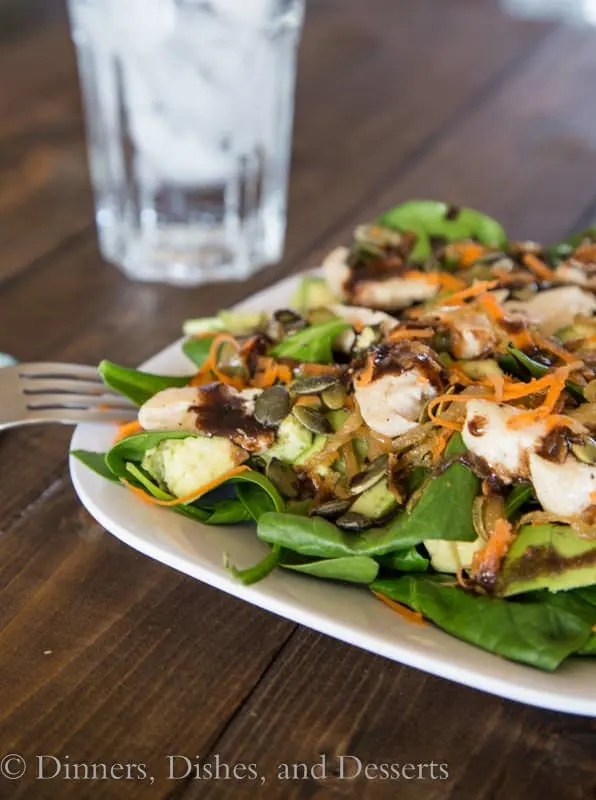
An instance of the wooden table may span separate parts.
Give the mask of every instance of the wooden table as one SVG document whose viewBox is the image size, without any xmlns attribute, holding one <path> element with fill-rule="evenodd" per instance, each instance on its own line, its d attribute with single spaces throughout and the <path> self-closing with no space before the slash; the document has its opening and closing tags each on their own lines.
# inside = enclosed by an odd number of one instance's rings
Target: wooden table
<svg viewBox="0 0 596 800">
<path fill-rule="evenodd" d="M 0 797 L 35 798 L 356 798 L 443 799 L 594 798 L 596 794 L 596 721 L 538 710 L 448 683 L 331 640 L 220 593 L 139 555 L 102 530 L 78 504 L 66 471 L 69 430 L 41 428 L 11 432 L 0 439 L 0 718 L 0 754 L 22 753 L 29 765 L 22 781 L 0 780 Z M 596 32 L 507 19 L 492 0 L 311 0 L 301 52 L 287 246 L 284 262 L 242 285 L 223 285 L 190 291 L 130 283 L 100 259 L 96 248 L 74 59 L 61 0 L 0 0 L 0 348 L 27 360 L 66 360 L 93 364 L 104 356 L 135 365 L 177 336 L 182 318 L 209 314 L 292 271 L 316 264 L 330 247 L 344 241 L 355 224 L 404 199 L 426 195 L 478 207 L 502 220 L 514 236 L 554 240 L 596 217 Z M 35 781 L 35 756 L 50 754 L 66 762 L 144 763 L 156 781 Z M 334 776 L 341 755 L 353 754 L 365 762 L 440 762 L 448 764 L 448 780 L 343 781 Z M 167 754 L 257 764 L 268 784 L 235 781 L 167 780 Z M 319 761 L 322 753 L 328 758 L 329 779 L 286 782 L 275 779 L 277 763 Z"/>
</svg>

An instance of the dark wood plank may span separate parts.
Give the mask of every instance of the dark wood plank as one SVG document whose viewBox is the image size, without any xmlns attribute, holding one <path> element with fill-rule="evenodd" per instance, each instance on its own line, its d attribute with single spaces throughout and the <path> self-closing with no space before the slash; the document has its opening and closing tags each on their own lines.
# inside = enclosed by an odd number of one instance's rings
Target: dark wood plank
<svg viewBox="0 0 596 800">
<path fill-rule="evenodd" d="M 89 791 L 65 780 L 41 784 L 34 781 L 36 754 L 54 754 L 65 762 L 107 762 L 133 761 L 148 764 L 157 777 L 166 775 L 166 753 L 207 752 L 237 708 L 258 681 L 294 626 L 182 576 L 122 545 L 87 518 L 64 479 L 46 496 L 42 514 L 31 514 L 11 527 L 0 539 L 0 582 L 4 599 L 0 612 L 0 689 L 4 698 L 0 712 L 0 739 L 4 752 L 19 752 L 30 762 L 30 779 L 11 785 L 11 797 L 87 797 Z M 93 797 L 129 797 L 129 786 L 108 781 L 93 786 Z M 131 796 L 166 797 L 167 785 L 143 783 Z"/>
<path fill-rule="evenodd" d="M 503 700 L 440 680 L 370 655 L 300 628 L 284 648 L 283 653 L 212 751 L 211 759 L 217 752 L 224 763 L 256 762 L 267 779 L 267 798 L 287 799 L 355 797 L 374 800 L 388 798 L 437 800 L 475 798 L 538 800 L 545 797 L 565 797 L 571 800 L 591 800 L 596 786 L 596 721 L 547 712 Z M 278 764 L 293 763 L 319 764 L 324 754 L 327 779 L 279 780 Z M 363 764 L 428 764 L 419 771 L 406 769 L 406 778 L 388 780 L 373 771 L 354 777 L 359 763 L 348 756 L 355 756 Z M 234 782 L 220 781 L 210 787 L 209 797 L 215 799 L 252 797 L 251 789 Z M 190 782 L 182 796 L 186 800 L 203 797 L 201 785 Z M 435 779 L 431 780 L 431 761 L 436 762 Z M 424 776 L 420 780 L 407 778 L 407 774 Z"/>
</svg>

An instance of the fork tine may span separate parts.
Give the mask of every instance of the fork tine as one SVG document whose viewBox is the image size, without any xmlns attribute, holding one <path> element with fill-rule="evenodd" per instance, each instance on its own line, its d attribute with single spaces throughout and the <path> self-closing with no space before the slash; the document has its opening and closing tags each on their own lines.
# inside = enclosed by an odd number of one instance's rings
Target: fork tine
<svg viewBox="0 0 596 800">
<path fill-rule="evenodd" d="M 134 408 L 133 404 L 127 399 L 114 395 L 90 395 L 63 393 L 48 394 L 32 394 L 26 395 L 26 404 L 29 409 L 50 408 L 61 408 L 66 409 L 76 407 L 93 410 L 101 411 L 103 406 L 106 410 L 111 409 L 122 408 L 128 410 Z"/>
<path fill-rule="evenodd" d="M 22 391 L 26 394 L 37 394 L 46 392 L 59 392 L 95 395 L 116 395 L 117 393 L 98 380 L 97 381 L 75 380 L 41 377 L 27 377 L 21 379 L 20 384 Z"/>
<path fill-rule="evenodd" d="M 67 408 L 66 409 L 33 409 L 28 411 L 28 416 L 24 421 L 28 423 L 41 422 L 55 422 L 67 424 L 92 423 L 104 423 L 108 422 L 119 423 L 124 423 L 136 419 L 136 413 L 131 409 L 118 409 L 102 411 L 95 410 Z"/>
<path fill-rule="evenodd" d="M 29 378 L 38 377 L 59 377 L 84 380 L 89 379 L 101 380 L 98 372 L 96 368 L 91 366 L 76 364 L 65 364 L 50 362 L 32 362 L 15 366 L 20 376 Z"/>
</svg>

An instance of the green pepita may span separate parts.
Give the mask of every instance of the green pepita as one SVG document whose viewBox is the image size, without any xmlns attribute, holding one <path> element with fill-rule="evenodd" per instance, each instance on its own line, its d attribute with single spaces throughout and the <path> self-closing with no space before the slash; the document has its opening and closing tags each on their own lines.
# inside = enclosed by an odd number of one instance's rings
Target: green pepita
<svg viewBox="0 0 596 800">
<path fill-rule="evenodd" d="M 354 495 L 362 493 L 376 484 L 386 475 L 388 467 L 389 459 L 387 454 L 383 454 L 377 458 L 365 469 L 355 475 L 350 482 L 350 492 Z"/>
<path fill-rule="evenodd" d="M 266 475 L 269 479 L 277 488 L 283 496 L 289 499 L 294 499 L 299 496 L 300 486 L 299 480 L 291 465 L 287 464 L 276 458 L 272 458 L 268 464 L 266 470 Z"/>
<path fill-rule="evenodd" d="M 292 413 L 303 426 L 315 434 L 331 434 L 333 430 L 331 425 L 324 414 L 316 407 L 301 405 L 303 406 L 294 406 Z"/>
<path fill-rule="evenodd" d="M 289 394 L 286 388 L 282 386 L 274 386 L 265 390 L 256 398 L 254 411 L 254 415 L 258 422 L 269 427 L 277 427 L 285 417 L 289 414 L 291 405 Z"/>
<path fill-rule="evenodd" d="M 318 394 L 340 384 L 336 376 L 330 375 L 318 375 L 307 377 L 299 378 L 292 383 L 289 388 L 291 393 L 295 395 L 303 395 Z"/>
<path fill-rule="evenodd" d="M 321 394 L 321 398 L 326 407 L 332 410 L 338 410 L 343 408 L 347 394 L 343 385 L 339 382 L 334 385 L 324 390 Z"/>
</svg>

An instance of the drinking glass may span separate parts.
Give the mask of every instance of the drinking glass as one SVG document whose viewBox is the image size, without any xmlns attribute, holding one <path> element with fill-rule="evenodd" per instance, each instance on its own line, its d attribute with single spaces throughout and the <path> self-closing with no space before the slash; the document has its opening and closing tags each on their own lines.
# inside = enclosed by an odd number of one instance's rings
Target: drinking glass
<svg viewBox="0 0 596 800">
<path fill-rule="evenodd" d="M 90 169 L 95 201 L 95 215 L 101 253 L 133 279 L 191 285 L 220 280 L 243 279 L 282 256 L 286 219 L 286 200 L 291 142 L 296 53 L 302 23 L 304 0 L 69 0 L 70 25 L 77 52 L 85 111 Z"/>
</svg>

